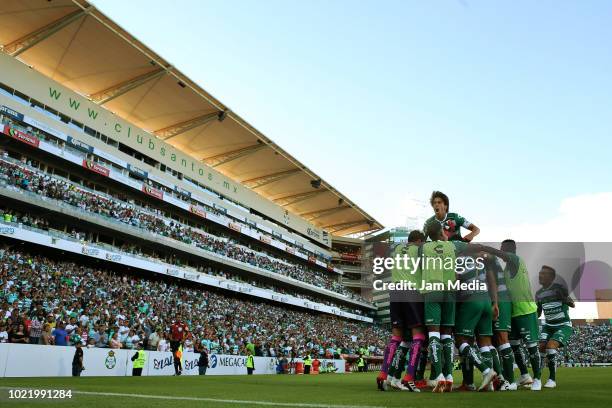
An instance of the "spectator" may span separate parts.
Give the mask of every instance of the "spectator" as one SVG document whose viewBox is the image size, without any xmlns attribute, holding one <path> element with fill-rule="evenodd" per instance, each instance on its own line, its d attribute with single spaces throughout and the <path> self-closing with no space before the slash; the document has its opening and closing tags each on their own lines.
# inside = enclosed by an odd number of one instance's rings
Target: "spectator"
<svg viewBox="0 0 612 408">
<path fill-rule="evenodd" d="M 54 344 L 57 346 L 68 346 L 67 341 L 68 337 L 67 333 L 64 329 L 64 327 L 63 322 L 58 322 L 56 325 L 55 329 L 53 329 L 52 333 L 54 340 Z"/>
</svg>

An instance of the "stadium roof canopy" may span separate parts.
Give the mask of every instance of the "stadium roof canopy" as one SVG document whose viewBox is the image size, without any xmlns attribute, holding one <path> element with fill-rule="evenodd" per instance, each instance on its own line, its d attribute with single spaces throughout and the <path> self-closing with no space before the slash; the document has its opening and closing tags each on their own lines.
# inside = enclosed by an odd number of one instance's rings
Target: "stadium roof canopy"
<svg viewBox="0 0 612 408">
<path fill-rule="evenodd" d="M 381 229 L 382 225 L 342 194 L 207 92 L 158 55 L 84 0 L 1 0 L 0 5 L 0 43 L 4 52 L 18 58 L 50 78 L 98 103 L 124 119 L 148 131 L 285 208 L 336 235 L 346 235 Z"/>
</svg>

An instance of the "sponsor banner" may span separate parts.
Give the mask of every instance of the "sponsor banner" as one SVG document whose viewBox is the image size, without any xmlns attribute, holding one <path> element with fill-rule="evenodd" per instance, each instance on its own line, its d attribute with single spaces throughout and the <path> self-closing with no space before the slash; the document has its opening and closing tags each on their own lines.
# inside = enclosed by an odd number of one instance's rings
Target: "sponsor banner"
<svg viewBox="0 0 612 408">
<path fill-rule="evenodd" d="M 127 168 L 128 164 L 128 163 L 98 148 L 94 148 L 94 154 L 111 162 L 114 163 L 123 168 Z"/>
<path fill-rule="evenodd" d="M 117 262 L 120 263 L 122 259 L 122 257 L 120 254 L 116 254 L 108 252 L 107 252 L 105 256 L 106 259 L 113 262 Z"/>
<path fill-rule="evenodd" d="M 84 246 L 82 246 L 81 252 L 82 254 L 94 257 L 98 257 L 100 254 L 100 250 L 96 248 L 92 248 Z"/>
<path fill-rule="evenodd" d="M 297 253 L 294 251 L 296 250 L 291 247 L 287 246 L 286 247 L 286 252 L 293 254 Z"/>
<path fill-rule="evenodd" d="M 174 276 L 179 276 L 180 272 L 180 270 L 175 268 L 167 268 L 166 273 L 167 271 L 167 275 Z"/>
<path fill-rule="evenodd" d="M 70 136 L 67 136 L 67 138 L 66 143 L 72 147 L 78 150 L 88 153 L 92 153 L 94 152 L 94 148 L 90 145 L 81 141 Z"/>
<path fill-rule="evenodd" d="M 15 233 L 16 232 L 14 227 L 6 226 L 0 226 L 0 234 L 3 235 L 14 235 Z"/>
<path fill-rule="evenodd" d="M 148 195 L 152 196 L 161 200 L 163 200 L 164 194 L 163 196 L 163 191 L 154 188 L 145 184 L 143 184 L 142 188 L 142 192 L 143 192 Z"/>
<path fill-rule="evenodd" d="M 173 191 L 180 195 L 184 196 L 188 198 L 191 198 L 191 192 L 188 191 L 179 187 L 180 186 L 175 185 Z"/>
<path fill-rule="evenodd" d="M 190 212 L 203 218 L 207 218 L 206 213 L 206 212 L 202 207 L 193 205 L 190 205 L 189 210 Z"/>
<path fill-rule="evenodd" d="M 149 178 L 148 177 L 148 172 L 139 168 L 128 163 L 127 166 L 128 171 L 134 176 L 138 178 L 145 179 Z"/>
<path fill-rule="evenodd" d="M 6 135 L 17 140 L 34 147 L 38 147 L 40 142 L 39 139 L 34 136 L 30 135 L 8 125 L 5 125 L 3 131 Z"/>
<path fill-rule="evenodd" d="M 83 159 L 82 164 L 82 166 L 92 171 L 107 177 L 110 175 L 110 170 L 107 168 L 91 160 Z"/>
<path fill-rule="evenodd" d="M 231 222 L 229 222 L 228 225 L 229 228 L 238 232 L 241 232 L 241 226 L 239 224 Z"/>
<path fill-rule="evenodd" d="M 259 238 L 260 241 L 265 243 L 267 244 L 271 244 L 271 239 L 268 237 L 264 235 L 260 235 Z"/>
<path fill-rule="evenodd" d="M 20 121 L 24 121 L 24 115 L 6 106 L 2 105 L 1 107 L 0 105 L 0 114 L 6 115 L 16 119 Z"/>
<path fill-rule="evenodd" d="M 77 242 L 60 238 L 51 238 L 46 234 L 29 229 L 25 229 L 4 223 L 0 219 L 0 235 L 8 235 L 16 237 L 21 240 L 74 253 L 79 253 L 84 255 L 121 263 L 125 265 L 157 273 L 176 277 L 182 279 L 187 279 L 199 282 L 205 285 L 224 288 L 231 291 L 244 293 L 264 299 L 279 301 L 278 295 L 283 297 L 287 303 L 295 306 L 318 310 L 327 313 L 339 314 L 333 307 L 321 304 L 315 308 L 316 303 L 288 295 L 282 295 L 271 290 L 255 287 L 246 283 L 238 282 L 227 279 L 221 279 L 202 273 L 173 266 L 165 263 L 155 262 L 125 254 L 118 254 L 92 246 L 87 246 Z M 360 316 L 352 313 L 346 313 L 342 315 L 352 319 L 372 322 L 373 318 Z"/>
<path fill-rule="evenodd" d="M 68 137 L 66 134 L 51 127 L 46 124 L 28 116 L 24 115 L 23 121 L 28 124 L 39 129 L 64 141 L 66 141 Z M 43 113 L 48 114 L 48 111 Z"/>
</svg>

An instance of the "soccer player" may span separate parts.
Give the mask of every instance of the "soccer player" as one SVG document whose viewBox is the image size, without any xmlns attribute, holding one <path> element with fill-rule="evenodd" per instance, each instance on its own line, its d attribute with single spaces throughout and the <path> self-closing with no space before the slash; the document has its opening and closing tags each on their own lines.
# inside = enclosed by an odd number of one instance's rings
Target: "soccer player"
<svg viewBox="0 0 612 408">
<path fill-rule="evenodd" d="M 420 392 L 414 383 L 415 370 L 423 343 L 425 339 L 425 330 L 423 322 L 423 304 L 420 295 L 416 290 L 399 292 L 395 289 L 389 292 L 390 300 L 390 314 L 392 325 L 392 336 L 390 344 L 395 341 L 395 349 L 392 354 L 389 346 L 389 354 L 385 356 L 377 382 L 382 391 L 389 386 L 396 389 L 414 392 Z M 397 245 L 392 253 L 393 258 L 406 256 L 408 261 L 406 265 L 414 265 L 407 258 L 417 259 L 419 247 L 426 239 L 421 231 L 415 230 L 410 232 L 407 245 L 401 244 Z M 396 264 L 391 273 L 392 281 L 398 283 L 402 281 L 411 282 L 416 285 L 420 285 L 421 277 L 420 268 L 414 271 Z M 408 357 L 407 374 L 403 382 L 399 380 Z M 413 340 L 409 344 L 409 339 Z"/>
<path fill-rule="evenodd" d="M 441 224 L 447 240 L 452 241 L 463 241 L 470 242 L 480 233 L 480 229 L 475 225 L 456 213 L 449 213 L 449 199 L 447 195 L 439 191 L 433 191 L 429 201 L 434 211 L 434 216 L 433 216 L 426 220 L 423 231 L 427 231 L 428 227 L 431 223 L 437 222 Z M 461 236 L 461 227 L 469 230 L 470 232 L 464 237 Z"/>
<path fill-rule="evenodd" d="M 541 372 L 538 343 L 539 335 L 537 312 L 537 306 L 532 292 L 526 265 L 523 259 L 516 255 L 516 242 L 510 239 L 502 241 L 500 251 L 488 247 L 486 251 L 495 255 L 505 261 L 504 276 L 505 282 L 512 304 L 510 342 L 514 355 L 516 363 L 521 373 L 520 384 L 525 385 L 531 384 L 531 391 L 541 391 Z M 533 378 L 529 375 L 526 363 L 520 349 L 521 340 L 526 344 L 533 373 Z"/>
<path fill-rule="evenodd" d="M 499 361 L 501 366 L 501 371 L 498 371 L 499 380 L 499 389 L 503 391 L 513 391 L 517 390 L 517 385 L 514 378 L 514 354 L 509 341 L 509 333 L 511 329 L 512 301 L 506 285 L 504 271 L 496 257 L 488 257 L 488 266 L 493 270 L 496 279 L 498 303 L 498 315 L 493 322 L 494 339 L 495 347 L 491 346 L 492 357 L 494 361 Z"/>
<path fill-rule="evenodd" d="M 456 314 L 455 330 L 457 347 L 464 362 L 464 382 L 460 388 L 467 390 L 474 390 L 473 379 L 473 370 L 467 370 L 468 365 L 475 366 L 482 372 L 483 380 L 478 390 L 480 391 L 487 390 L 492 381 L 496 377 L 499 367 L 494 367 L 490 349 L 493 334 L 492 327 L 492 320 L 498 314 L 497 295 L 497 289 L 492 269 L 484 264 L 485 255 L 483 251 L 477 259 L 473 258 L 466 258 L 466 265 L 470 259 L 477 265 L 461 273 L 458 277 L 462 283 L 480 283 L 486 285 L 487 290 L 459 290 Z M 474 339 L 476 332 L 478 333 L 478 344 L 481 353 L 482 359 L 470 344 Z M 451 391 L 447 384 L 445 391 Z M 480 260 L 482 264 L 476 264 Z"/>
<path fill-rule="evenodd" d="M 558 283 L 554 283 L 556 276 L 556 271 L 552 267 L 543 265 L 539 273 L 539 282 L 542 287 L 536 292 L 537 312 L 538 317 L 544 312 L 545 321 L 540 336 L 540 353 L 546 353 L 547 362 L 547 366 L 549 370 L 549 378 L 544 387 L 549 388 L 556 388 L 556 359 L 558 349 L 566 344 L 573 332 L 572 325 L 569 315 L 569 307 L 575 307 L 574 301 L 570 298 L 566 287 Z"/>
<path fill-rule="evenodd" d="M 455 268 L 457 255 L 469 250 L 467 243 L 459 241 L 448 241 L 448 237 L 441 223 L 437 222 L 428 223 L 426 233 L 431 240 L 421 246 L 420 254 L 422 258 L 422 286 L 420 290 L 424 297 L 424 305 L 425 321 L 428 331 L 431 367 L 433 392 L 443 392 L 448 388 L 452 389 L 453 347 L 452 331 L 455 324 L 455 291 L 449 290 L 448 285 L 456 281 L 456 275 Z"/>
</svg>

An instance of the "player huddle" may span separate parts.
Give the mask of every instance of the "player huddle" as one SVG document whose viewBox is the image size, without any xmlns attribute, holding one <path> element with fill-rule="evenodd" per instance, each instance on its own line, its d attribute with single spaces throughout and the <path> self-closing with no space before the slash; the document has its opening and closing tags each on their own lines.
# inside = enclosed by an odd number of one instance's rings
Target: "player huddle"
<svg viewBox="0 0 612 408">
<path fill-rule="evenodd" d="M 556 388 L 556 360 L 558 348 L 567 343 L 572 332 L 568 308 L 575 306 L 566 289 L 555 282 L 555 269 L 545 265 L 541 269 L 538 280 L 543 287 L 533 296 L 525 261 L 516 254 L 516 243 L 512 240 L 503 240 L 500 249 L 469 243 L 481 230 L 458 214 L 449 212 L 449 199 L 444 193 L 433 191 L 430 201 L 435 213 L 424 225 L 423 232 L 415 230 L 410 233 L 407 244 L 399 244 L 392 251 L 391 256 L 450 259 L 454 262 L 458 258 L 470 257 L 483 261 L 474 263 L 477 267 L 459 273 L 453 268 L 440 267 L 444 262 L 421 263 L 420 269 L 409 272 L 396 268 L 391 269 L 392 281 L 411 281 L 419 290 L 409 292 L 390 291 L 390 306 L 392 334 L 385 350 L 381 372 L 376 379 L 379 390 L 395 389 L 416 392 L 429 387 L 435 392 L 466 391 L 512 391 L 523 385 L 537 391 L 542 389 L 541 374 L 545 362 L 550 373 L 544 388 Z M 430 289 L 444 282 L 453 287 L 457 280 L 481 285 L 465 285 L 461 287 L 486 287 L 486 290 L 458 290 Z M 453 378 L 455 345 L 459 352 L 463 377 L 462 385 L 454 386 Z M 482 383 L 477 387 L 474 383 L 474 368 L 482 373 Z M 544 312 L 545 321 L 541 334 L 537 318 Z M 461 227 L 471 231 L 464 237 L 460 236 Z M 520 377 L 515 379 L 514 364 L 520 369 Z M 430 363 L 429 379 L 425 380 L 425 368 Z M 528 372 L 527 359 L 531 365 L 532 375 Z"/>
</svg>

